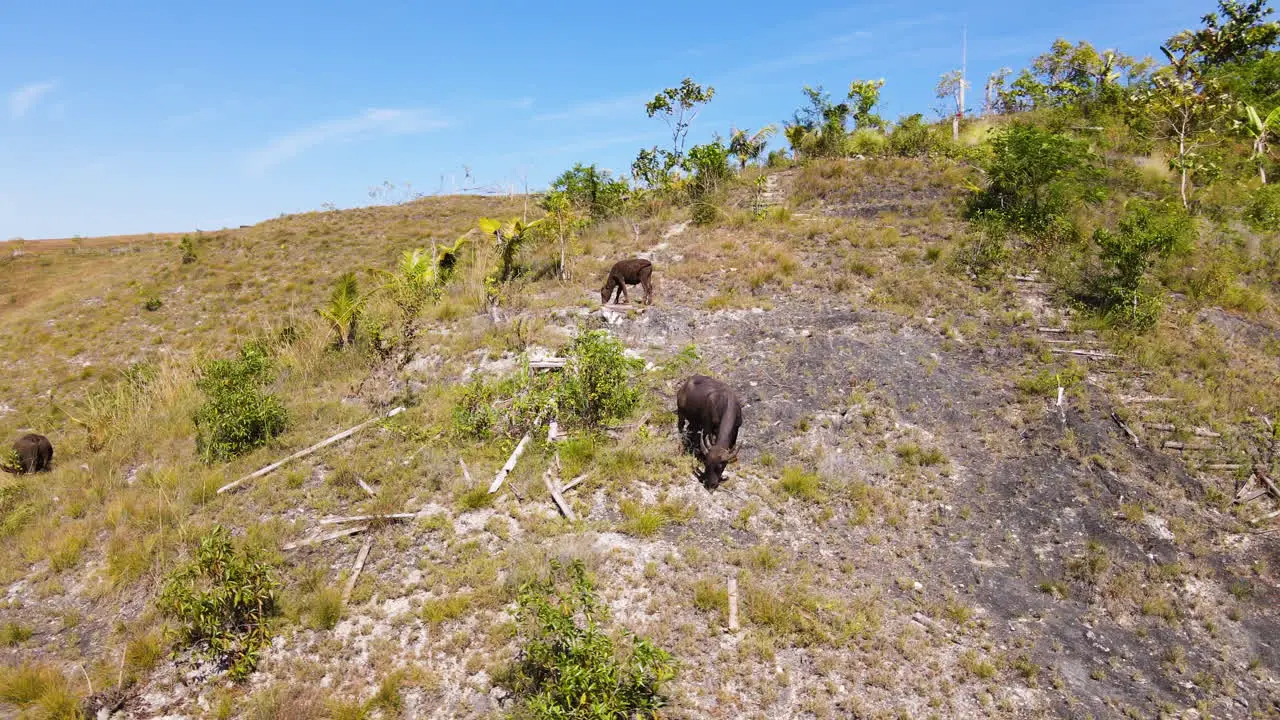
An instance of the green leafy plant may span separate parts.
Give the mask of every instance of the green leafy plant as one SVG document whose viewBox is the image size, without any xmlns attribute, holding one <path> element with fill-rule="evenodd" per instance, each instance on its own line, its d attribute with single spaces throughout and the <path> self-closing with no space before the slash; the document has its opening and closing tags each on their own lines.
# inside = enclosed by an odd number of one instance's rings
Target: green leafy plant
<svg viewBox="0 0 1280 720">
<path fill-rule="evenodd" d="M 821 85 L 815 88 L 806 86 L 802 90 L 809 104 L 795 111 L 792 122 L 784 126 L 784 132 L 796 157 L 835 157 L 843 154 L 846 134 L 846 124 L 852 110 L 848 103 L 833 103 Z"/>
<path fill-rule="evenodd" d="M 888 144 L 890 152 L 895 155 L 905 157 L 917 157 L 927 155 L 933 143 L 932 133 L 928 125 L 924 123 L 922 114 L 917 113 L 901 118 L 892 129 L 888 137 Z"/>
<path fill-rule="evenodd" d="M 493 236 L 499 255 L 499 266 L 495 272 L 495 281 L 502 283 L 508 282 L 518 274 L 517 255 L 531 235 L 528 231 L 542 221 L 527 223 L 515 218 L 505 221 L 489 218 L 481 218 L 478 222 L 479 228 L 487 235 Z"/>
<path fill-rule="evenodd" d="M 661 687 L 675 677 L 678 665 L 668 652 L 623 630 L 624 648 L 619 648 L 601 625 L 608 617 L 608 607 L 601 603 L 581 561 L 575 561 L 567 568 L 553 559 L 549 578 L 526 582 L 517 592 L 521 650 L 508 684 L 524 712 L 533 718 L 577 720 L 621 720 L 655 716 L 666 703 Z"/>
<path fill-rule="evenodd" d="M 607 421 L 625 418 L 639 402 L 640 392 L 635 378 L 643 368 L 643 361 L 625 356 L 625 346 L 605 330 L 592 330 L 578 335 L 567 348 L 569 360 L 561 375 L 558 404 L 564 418 L 592 427 Z"/>
<path fill-rule="evenodd" d="M 992 155 L 987 164 L 988 186 L 973 197 L 970 207 L 971 217 L 985 216 L 1005 222 L 1037 239 L 1053 242 L 1075 237 L 1076 230 L 1068 215 L 1075 202 L 1101 199 L 1098 183 L 1100 172 L 1093 163 L 1093 157 L 1084 143 L 1046 129 L 1016 121 L 992 139 Z"/>
<path fill-rule="evenodd" d="M 1154 321 L 1158 308 L 1158 299 L 1142 291 L 1142 282 L 1154 259 L 1188 251 L 1193 243 L 1195 230 L 1190 217 L 1179 208 L 1138 201 L 1129 205 L 1115 232 L 1100 227 L 1092 236 L 1097 246 L 1102 267 L 1088 283 L 1088 293 L 1081 299 L 1105 311 L 1112 320 L 1136 327 L 1149 327 Z"/>
<path fill-rule="evenodd" d="M 389 271 L 384 270 L 378 271 L 385 281 L 380 290 L 387 293 L 399 311 L 401 322 L 399 343 L 401 365 L 407 364 L 412 356 L 413 345 L 419 331 L 422 312 L 428 305 L 438 301 L 445 287 L 452 279 L 461 261 L 461 254 L 468 237 L 464 235 L 457 239 L 453 245 L 440 246 L 433 243 L 430 254 L 422 247 L 403 252 L 395 270 Z"/>
<path fill-rule="evenodd" d="M 668 125 L 672 134 L 672 146 L 671 155 L 677 162 L 683 158 L 685 141 L 690 127 L 702 107 L 709 103 L 716 93 L 712 86 L 703 87 L 686 76 L 678 87 L 667 88 L 658 93 L 645 106 L 648 117 L 661 116 Z"/>
<path fill-rule="evenodd" d="M 1002 276 L 1010 254 L 1008 246 L 1007 233 L 1003 226 L 998 223 L 987 222 L 978 224 L 975 232 L 966 235 L 961 241 L 954 255 L 956 267 L 981 287 L 988 287 L 996 280 Z"/>
<path fill-rule="evenodd" d="M 1266 169 L 1266 163 L 1269 158 L 1269 142 L 1272 134 L 1280 125 L 1280 107 L 1273 109 L 1263 118 L 1252 105 L 1245 105 L 1246 122 L 1242 124 L 1252 139 L 1252 154 L 1251 158 L 1258 166 L 1260 180 L 1264 186 L 1267 182 Z"/>
<path fill-rule="evenodd" d="M 270 619 L 277 613 L 277 582 L 270 567 L 257 551 L 234 548 L 229 533 L 219 525 L 207 535 L 201 538 L 193 559 L 169 574 L 157 604 L 162 613 L 180 622 L 177 632 L 181 642 L 192 645 L 223 663 L 233 679 L 242 679 L 254 670 L 262 648 L 271 641 Z"/>
<path fill-rule="evenodd" d="M 578 163 L 555 179 L 551 184 L 552 193 L 562 193 L 575 211 L 587 214 L 592 218 L 598 220 L 617 215 L 623 210 L 629 190 L 627 183 L 623 179 L 612 178 L 609 171 L 598 169 L 595 164 L 585 165 Z"/>
<path fill-rule="evenodd" d="M 1280 230 L 1280 186 L 1269 185 L 1256 190 L 1249 200 L 1244 213 L 1245 219 L 1254 227 L 1259 230 L 1276 232 Z"/>
<path fill-rule="evenodd" d="M 179 242 L 179 249 L 182 264 L 190 264 L 195 262 L 198 258 L 195 238 L 189 235 L 184 235 Z"/>
<path fill-rule="evenodd" d="M 851 82 L 847 97 L 850 103 L 850 108 L 855 128 L 861 130 L 873 129 L 878 130 L 883 130 L 885 125 L 884 119 L 872 111 L 879 102 L 881 91 L 886 81 L 882 78 L 877 80 L 855 80 Z"/>
<path fill-rule="evenodd" d="M 195 386 L 206 395 L 206 400 L 195 412 L 197 454 L 208 464 L 234 457 L 264 444 L 284 430 L 288 421 L 288 413 L 279 398 L 263 389 L 273 378 L 272 361 L 266 348 L 258 343 L 250 343 L 241 348 L 239 357 L 208 361 L 203 364 Z"/>
<path fill-rule="evenodd" d="M 769 138 L 777 132 L 777 126 L 770 124 L 753 133 L 746 129 L 731 129 L 728 153 L 738 159 L 740 169 L 744 169 L 748 163 L 757 160 L 763 154 Z"/>
<path fill-rule="evenodd" d="M 340 276 L 326 306 L 317 311 L 320 316 L 327 321 L 335 335 L 337 345 L 341 348 L 345 348 L 354 343 L 359 317 L 367 298 L 360 296 L 355 273 L 349 271 Z"/>
<path fill-rule="evenodd" d="M 163 303 L 159 297 L 153 296 L 148 296 L 143 303 L 143 307 L 146 311 L 153 312 L 159 310 L 163 305 Z"/>
</svg>

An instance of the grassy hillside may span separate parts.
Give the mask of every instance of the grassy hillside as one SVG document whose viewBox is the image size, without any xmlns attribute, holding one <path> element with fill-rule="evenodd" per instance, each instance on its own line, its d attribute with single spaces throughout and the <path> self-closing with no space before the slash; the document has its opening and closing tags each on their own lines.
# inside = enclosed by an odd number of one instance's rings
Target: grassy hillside
<svg viewBox="0 0 1280 720">
<path fill-rule="evenodd" d="M 1250 523 L 1268 504 L 1230 505 L 1238 479 L 1205 465 L 1247 463 L 1245 422 L 1280 393 L 1273 288 L 1251 285 L 1267 302 L 1246 314 L 1173 295 L 1156 328 L 1139 335 L 1088 320 L 1020 267 L 976 286 L 954 262 L 973 232 L 962 216 L 973 167 L 947 159 L 826 160 L 773 174 L 782 205 L 759 219 L 733 209 L 715 226 L 691 225 L 678 208 L 599 223 L 582 233 L 567 282 L 537 275 L 556 256 L 554 244 L 534 245 L 521 256 L 529 272 L 505 293 L 497 323 L 487 311 L 482 279 L 494 250 L 476 241 L 401 372 L 388 372 L 366 337 L 341 352 L 316 315 L 341 270 L 386 267 L 425 237 L 451 242 L 482 216 L 520 214 L 521 199 L 435 198 L 398 206 L 295 216 L 199 238 L 196 262 L 183 264 L 174 240 L 136 241 L 126 251 L 36 252 L 5 261 L 6 427 L 45 431 L 57 447 L 53 473 L 5 479 L 4 698 L 28 714 L 62 716 L 82 697 L 130 715 L 488 717 L 515 707 L 503 696 L 522 637 L 515 622 L 517 591 L 555 559 L 582 559 L 613 614 L 608 628 L 629 628 L 673 653 L 680 670 L 665 687 L 671 717 L 997 716 L 1151 716 L 1193 708 L 1224 718 L 1276 712 L 1277 540 Z M 650 365 L 639 377 L 640 406 L 606 432 L 570 428 L 570 440 L 550 444 L 540 432 L 498 495 L 483 492 L 518 437 L 477 441 L 460 432 L 457 408 L 470 371 L 509 377 L 521 351 L 558 348 L 582 329 L 605 326 L 595 293 L 608 263 L 638 252 L 654 260 L 657 304 L 606 327 Z M 231 684 L 163 628 L 177 625 L 156 610 L 164 579 L 218 523 L 263 559 L 281 581 L 273 641 L 246 682 Z M 278 371 L 271 385 L 291 417 L 285 433 L 229 463 L 202 464 L 194 444 L 195 359 L 226 356 L 251 338 L 269 339 Z M 711 372 L 739 388 L 746 405 L 741 458 L 717 493 L 704 491 L 673 433 L 675 385 L 691 371 Z M 221 496 L 212 491 L 225 482 L 406 401 L 398 417 Z M 331 529 L 321 518 L 384 512 L 419 513 L 352 536 L 288 551 L 283 545 Z M 588 477 L 566 495 L 578 522 L 560 517 L 542 479 L 559 454 L 559 478 Z M 741 631 L 727 631 L 726 577 L 738 578 Z M 339 592 L 365 539 L 369 557 L 346 604 Z M 1218 446 L 1211 454 L 1163 449 L 1165 440 Z M 1113 411 L 1140 438 L 1136 446 L 1110 417 Z M 367 313 L 392 313 L 381 299 Z"/>
<path fill-rule="evenodd" d="M 1225 3 L 1205 28 L 1169 39 L 1167 65 L 1060 41 L 1011 83 L 992 77 L 992 108 L 957 128 L 874 115 L 882 83 L 854 81 L 845 103 L 813 88 L 782 134 L 790 148 L 765 154 L 766 130 L 687 148 L 641 150 L 628 182 L 579 164 L 536 198 L 433 197 L 380 207 L 303 214 L 215 233 L 8 244 L 0 255 L 0 431 L 46 433 L 56 448 L 51 473 L 0 476 L 0 710 L 21 717 L 619 717 L 656 710 L 669 718 L 1280 717 L 1280 432 L 1280 200 L 1264 111 L 1280 94 L 1280 31 L 1258 7 Z M 738 460 L 715 492 L 697 482 L 698 463 L 675 435 L 675 389 L 691 373 L 711 373 L 736 389 L 745 405 Z M 639 255 L 655 263 L 656 303 L 602 309 L 598 289 L 613 261 Z M 363 422 L 362 430 L 224 493 L 225 484 Z M 671 90 L 667 109 L 712 98 L 691 80 Z M 521 455 L 497 493 L 487 487 L 516 451 Z M 541 371 L 526 361 L 566 357 L 566 367 Z"/>
</svg>

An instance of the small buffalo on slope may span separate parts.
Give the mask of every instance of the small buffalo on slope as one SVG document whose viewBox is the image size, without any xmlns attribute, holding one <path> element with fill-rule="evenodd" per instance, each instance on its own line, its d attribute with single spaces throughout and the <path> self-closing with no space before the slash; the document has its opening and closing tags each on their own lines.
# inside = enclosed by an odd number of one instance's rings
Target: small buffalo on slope
<svg viewBox="0 0 1280 720">
<path fill-rule="evenodd" d="M 677 392 L 677 429 L 690 447 L 694 434 L 699 437 L 697 447 L 706 467 L 701 481 L 709 489 L 715 489 L 721 483 L 726 465 L 737 460 L 736 442 L 742 419 L 742 407 L 738 396 L 734 390 L 719 380 L 701 375 L 694 375 L 685 380 Z"/>
<path fill-rule="evenodd" d="M 30 433 L 23 436 L 14 442 L 12 448 L 12 455 L 16 462 L 16 467 L 7 463 L 2 467 L 5 471 L 18 474 L 49 471 L 52 461 L 54 448 L 46 436 Z"/>
<path fill-rule="evenodd" d="M 649 260 L 638 258 L 634 258 L 616 262 L 610 270 L 604 285 L 601 289 L 602 304 L 609 304 L 611 293 L 616 303 L 619 297 L 629 304 L 629 297 L 625 286 L 640 284 L 645 292 L 644 303 L 652 304 L 652 288 L 651 277 L 653 266 Z"/>
</svg>

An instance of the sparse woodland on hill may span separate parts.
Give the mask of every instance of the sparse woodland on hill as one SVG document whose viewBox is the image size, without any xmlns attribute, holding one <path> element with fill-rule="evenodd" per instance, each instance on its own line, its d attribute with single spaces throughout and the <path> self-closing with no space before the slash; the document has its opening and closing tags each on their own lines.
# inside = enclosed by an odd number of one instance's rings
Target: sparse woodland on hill
<svg viewBox="0 0 1280 720">
<path fill-rule="evenodd" d="M 535 197 L 422 197 L 372 207 L 284 216 L 248 228 L 167 237 L 7 243 L 0 287 L 0 422 L 10 438 L 40 432 L 55 446 L 51 471 L 0 477 L 0 715 L 23 717 L 395 718 L 1280 717 L 1280 205 L 1273 140 L 1280 127 L 1280 32 L 1267 1 L 1225 2 L 1149 59 L 1061 39 L 1021 71 L 998 70 L 975 92 L 960 72 L 942 73 L 936 92 L 956 118 L 880 117 L 883 80 L 853 80 L 846 94 L 806 87 L 788 121 L 687 144 L 715 90 L 686 79 L 637 109 L 671 128 L 671 145 L 640 149 L 627 178 L 578 163 Z M 738 458 L 714 492 L 692 477 L 700 466 L 676 438 L 675 387 L 694 372 L 716 376 L 737 390 L 744 406 Z M 600 287 L 612 263 L 632 256 L 653 261 L 654 305 L 600 306 Z"/>
</svg>

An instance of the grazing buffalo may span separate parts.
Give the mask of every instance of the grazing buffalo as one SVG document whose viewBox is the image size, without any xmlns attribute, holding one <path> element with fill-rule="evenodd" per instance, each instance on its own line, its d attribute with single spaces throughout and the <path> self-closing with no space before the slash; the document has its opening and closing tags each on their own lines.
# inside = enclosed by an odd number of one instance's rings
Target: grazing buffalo
<svg viewBox="0 0 1280 720">
<path fill-rule="evenodd" d="M 635 258 L 616 262 L 610 270 L 604 285 L 601 290 L 602 303 L 609 303 L 611 293 L 614 297 L 614 303 L 620 297 L 629 304 L 629 297 L 625 286 L 641 284 L 645 292 L 645 304 L 652 304 L 652 291 L 651 276 L 653 267 L 649 260 Z"/>
<path fill-rule="evenodd" d="M 12 448 L 13 455 L 17 462 L 17 466 L 12 466 L 6 463 L 4 469 L 9 472 L 17 474 L 47 471 L 50 467 L 53 456 L 53 448 L 48 438 L 42 435 L 31 433 L 23 436 L 14 442 Z"/>
<path fill-rule="evenodd" d="M 702 480 L 707 489 L 715 489 L 721 482 L 726 465 L 737 459 L 736 442 L 742 419 L 742 405 L 735 391 L 720 380 L 700 375 L 694 375 L 684 381 L 677 393 L 677 429 L 691 447 L 694 435 L 699 438 L 697 447 L 703 459 L 705 470 Z"/>
</svg>

